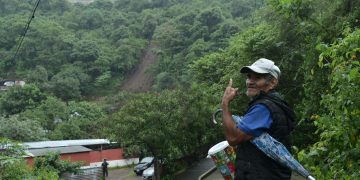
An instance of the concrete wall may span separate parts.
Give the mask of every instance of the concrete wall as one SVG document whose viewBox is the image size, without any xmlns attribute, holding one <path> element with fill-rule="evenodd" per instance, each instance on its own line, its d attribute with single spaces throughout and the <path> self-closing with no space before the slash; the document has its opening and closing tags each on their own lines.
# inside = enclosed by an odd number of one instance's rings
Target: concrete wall
<svg viewBox="0 0 360 180">
<path fill-rule="evenodd" d="M 108 163 L 109 163 L 109 167 L 112 167 L 125 166 L 138 163 L 138 158 L 133 158 L 125 159 L 123 155 L 123 149 L 119 148 L 117 149 L 110 149 L 98 151 L 83 152 L 77 153 L 62 154 L 60 155 L 62 160 L 68 160 L 72 162 L 82 161 L 84 167 L 100 167 L 103 160 L 103 159 L 107 159 Z M 34 163 L 34 158 L 32 157 L 26 157 L 27 164 L 32 167 Z"/>
<path fill-rule="evenodd" d="M 121 167 L 130 165 L 137 164 L 139 159 L 137 158 L 127 158 L 129 159 L 113 160 L 107 160 L 107 161 L 109 164 L 108 168 L 109 167 Z M 89 166 L 85 166 L 84 168 L 99 167 L 101 167 L 101 163 L 103 162 L 93 162 L 95 163 L 90 163 L 90 165 Z"/>
</svg>

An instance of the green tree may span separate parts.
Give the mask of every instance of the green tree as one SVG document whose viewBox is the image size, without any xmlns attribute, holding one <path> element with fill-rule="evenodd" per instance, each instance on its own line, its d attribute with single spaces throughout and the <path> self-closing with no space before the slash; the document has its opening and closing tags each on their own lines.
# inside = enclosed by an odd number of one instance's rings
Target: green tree
<svg viewBox="0 0 360 180">
<path fill-rule="evenodd" d="M 210 104 L 212 97 L 204 91 L 199 88 L 192 91 L 165 91 L 160 94 L 142 94 L 127 102 L 119 112 L 113 115 L 112 120 L 112 132 L 124 147 L 129 147 L 138 146 L 143 147 L 157 159 L 165 159 L 171 162 L 175 160 L 189 155 L 195 158 L 201 156 L 198 150 L 209 146 L 214 140 L 218 140 L 221 129 L 213 128 L 208 116 L 212 112 Z M 169 164 L 170 169 L 174 168 Z M 192 133 L 188 133 L 191 128 Z M 172 172 L 177 170 L 172 169 Z M 158 168 L 156 163 L 156 169 Z"/>
<path fill-rule="evenodd" d="M 145 40 L 138 38 L 134 37 L 129 38 L 122 39 L 117 42 L 117 44 L 119 44 L 118 48 L 116 50 L 117 54 L 112 58 L 111 67 L 112 71 L 123 75 L 131 71 L 139 61 L 142 56 L 144 51 L 148 44 Z"/>
<path fill-rule="evenodd" d="M 34 166 L 34 170 L 35 174 L 42 173 L 43 173 L 44 169 L 45 171 L 56 172 L 58 176 L 66 172 L 72 173 L 76 173 L 80 170 L 81 162 L 72 162 L 65 160 L 61 160 L 60 158 L 60 154 L 56 153 L 51 153 L 47 154 L 43 157 L 39 157 L 35 158 Z"/>
<path fill-rule="evenodd" d="M 8 163 L 2 166 L 0 172 L 0 178 L 3 179 L 13 180 L 22 179 L 28 179 L 32 177 L 31 174 L 31 170 L 23 160 L 18 159 L 18 160 L 11 163 Z"/>
<path fill-rule="evenodd" d="M 116 42 L 120 40 L 121 39 L 130 38 L 128 37 L 132 36 L 132 34 L 131 30 L 126 26 L 122 25 L 118 27 L 119 28 L 113 29 L 115 30 L 111 32 L 111 38 L 113 42 Z"/>
<path fill-rule="evenodd" d="M 176 87 L 176 83 L 175 79 L 170 75 L 172 74 L 165 72 L 161 72 L 163 73 L 158 74 L 155 79 L 155 84 L 154 82 L 153 88 L 158 91 L 164 90 L 167 89 L 174 89 Z"/>
<path fill-rule="evenodd" d="M 36 108 L 27 110 L 20 114 L 20 116 L 26 118 L 31 119 L 40 123 L 42 128 L 46 130 L 50 131 L 54 130 L 55 126 L 59 123 L 68 120 L 70 114 L 67 106 L 64 102 L 57 98 L 50 96 L 38 106 Z"/>
<path fill-rule="evenodd" d="M 3 94 L 2 95 L 0 99 L 0 108 L 1 112 L 8 115 L 15 114 L 25 111 L 27 109 L 32 109 L 36 107 L 40 104 L 46 99 L 46 95 L 39 90 L 35 85 L 29 84 L 27 84 L 23 86 L 15 86 L 11 88 L 10 88 Z"/>
<path fill-rule="evenodd" d="M 104 0 L 102 1 L 95 1 L 90 4 L 90 7 L 96 9 L 106 10 L 107 11 L 111 10 L 113 6 L 113 2 L 109 0 Z"/>
<path fill-rule="evenodd" d="M 9 179 L 13 180 L 18 179 L 23 179 L 27 178 L 30 173 L 30 168 L 27 167 L 22 158 L 23 155 L 25 155 L 25 149 L 20 144 L 10 140 L 6 138 L 0 137 L 0 160 L 1 158 L 0 165 L 0 179 Z"/>
<path fill-rule="evenodd" d="M 70 116 L 69 121 L 72 121 L 79 122 L 79 126 L 81 130 L 86 136 L 82 138 L 97 138 L 101 137 L 103 128 L 103 122 L 102 124 L 103 119 L 107 117 L 102 107 L 94 103 L 82 101 L 83 102 L 71 102 L 70 101 L 68 109 L 69 107 Z"/>
<path fill-rule="evenodd" d="M 39 87 L 40 90 L 45 91 L 49 91 L 49 79 L 48 71 L 43 66 L 37 65 L 35 69 L 28 74 L 25 80 L 26 82 L 34 84 L 38 87 Z"/>
<path fill-rule="evenodd" d="M 67 115 L 68 119 L 66 119 L 57 124 L 53 132 L 51 132 L 50 137 L 51 139 L 55 139 L 59 140 L 64 139 L 82 139 L 97 138 L 104 137 L 103 135 L 104 119 L 106 118 L 106 114 L 102 108 L 96 104 L 88 102 L 82 101 L 83 102 L 78 102 L 70 101 L 67 108 L 69 114 Z"/>
<path fill-rule="evenodd" d="M 147 39 L 152 39 L 152 37 L 157 25 L 159 24 L 160 18 L 159 10 L 145 10 L 142 12 L 142 16 L 143 16 L 142 20 L 143 28 L 142 26 L 143 36 Z"/>
<path fill-rule="evenodd" d="M 79 25 L 80 28 L 87 29 L 95 29 L 101 27 L 103 24 L 104 19 L 103 14 L 100 10 L 96 9 L 90 9 L 80 12 Z"/>
<path fill-rule="evenodd" d="M 0 13 L 2 16 L 5 15 L 13 14 L 18 13 L 30 12 L 32 10 L 32 6 L 33 4 L 19 0 L 16 0 L 9 2 L 5 0 L 0 0 Z"/>
<path fill-rule="evenodd" d="M 5 117 L 0 117 L 0 124 L 3 124 L 0 128 L 0 135 L 1 137 L 5 137 L 12 140 L 20 141 L 24 142 L 37 141 L 46 139 L 45 131 L 44 130 L 38 122 L 34 120 L 25 118 L 22 118 L 17 115 L 14 115 L 7 118 Z"/>
<path fill-rule="evenodd" d="M 39 5 L 39 11 L 45 12 L 51 14 L 49 13 L 53 14 L 57 13 L 61 15 L 63 12 L 69 10 L 71 5 L 68 1 L 64 0 L 47 0 L 49 1 L 41 2 Z"/>
<path fill-rule="evenodd" d="M 79 80 L 73 77 L 66 77 L 54 76 L 56 77 L 52 78 L 51 85 L 52 83 L 52 90 L 55 96 L 59 97 L 60 98 L 65 101 L 73 100 L 77 100 L 80 99 L 81 95 L 80 88 L 80 84 Z"/>
<path fill-rule="evenodd" d="M 112 75 L 111 76 L 111 71 L 106 71 L 95 79 L 94 85 L 98 87 L 103 87 L 108 84 L 108 83 L 111 79 Z"/>
<path fill-rule="evenodd" d="M 80 125 L 79 122 L 73 121 L 64 121 L 66 122 L 59 123 L 55 128 L 49 135 L 49 138 L 53 140 L 67 140 L 82 139 L 87 138 L 88 133 L 87 133 L 80 129 Z"/>
<path fill-rule="evenodd" d="M 180 52 L 184 47 L 184 41 L 185 37 L 182 34 L 176 27 L 176 23 L 171 21 L 169 21 L 158 26 L 155 30 L 154 35 L 154 39 L 158 41 L 159 41 L 161 47 L 165 50 L 173 54 Z"/>
<path fill-rule="evenodd" d="M 243 0 L 232 0 L 229 4 L 231 14 L 233 17 L 242 18 L 246 18 L 250 17 L 253 11 L 259 7 L 260 7 L 263 5 L 264 1 L 262 0 L 251 1 Z"/>
<path fill-rule="evenodd" d="M 207 26 L 209 30 L 209 32 L 212 32 L 215 28 L 215 26 L 222 22 L 224 18 L 222 14 L 222 10 L 220 8 L 216 7 L 212 8 L 211 8 L 203 10 L 198 16 L 197 19 L 203 25 Z"/>
<path fill-rule="evenodd" d="M 32 25 L 33 26 L 32 30 L 28 32 L 22 44 L 21 51 L 18 52 L 16 59 L 11 59 L 16 62 L 14 62 L 13 68 L 18 69 L 18 75 L 26 76 L 28 70 L 32 70 L 34 68 L 38 65 L 42 66 L 47 69 L 49 75 L 51 76 L 57 72 L 58 72 L 60 66 L 67 63 L 71 61 L 70 55 L 74 46 L 74 44 L 77 40 L 74 33 L 69 30 L 65 28 L 58 22 L 47 19 L 43 17 L 39 17 Z M 13 47 L 14 49 L 17 47 Z"/>
<path fill-rule="evenodd" d="M 340 177 L 346 179 L 355 179 L 360 177 L 358 170 L 360 167 L 360 159 L 359 122 L 360 115 L 359 106 L 360 99 L 356 95 L 359 88 L 360 80 L 360 65 L 359 61 L 360 53 L 360 30 L 358 29 L 353 32 L 349 30 L 344 32 L 345 38 L 339 39 L 331 45 L 322 44 L 318 47 L 323 50 L 318 63 L 321 69 L 328 69 L 330 73 L 327 79 L 330 85 L 327 90 L 321 93 L 321 104 L 323 109 L 323 113 L 314 114 L 311 118 L 316 126 L 321 137 L 319 141 L 312 145 L 309 151 L 301 151 L 300 155 L 315 173 L 317 178 L 329 179 L 330 178 L 336 179 Z"/>
<path fill-rule="evenodd" d="M 75 66 L 66 65 L 60 70 L 62 71 L 53 76 L 50 83 L 53 94 L 65 101 L 74 100 L 80 99 L 81 95 L 88 93 L 89 83 L 90 79 L 89 75 L 87 75 L 81 67 Z"/>
<path fill-rule="evenodd" d="M 16 38 L 14 38 L 18 36 L 22 33 L 23 29 L 23 25 L 26 21 L 27 20 L 19 15 L 13 15 L 11 16 L 6 17 L 8 18 L 2 17 L 0 19 L 0 23 L 3 24 L 7 24 L 7 26 L 1 26 L 0 29 L 0 39 L 1 45 L 0 47 L 4 48 L 5 50 L 9 50 L 14 46 L 16 45 Z M 15 23 L 10 23 L 10 22 L 14 22 Z"/>
<path fill-rule="evenodd" d="M 7 138 L 0 137 L 0 146 L 2 151 L 0 151 L 0 159 L 2 159 L 2 161 L 0 161 L 0 165 L 2 166 L 8 163 L 10 163 L 17 160 L 24 155 L 25 155 L 25 148 L 18 143 L 11 140 Z M 12 144 L 11 146 L 9 145 Z"/>
<path fill-rule="evenodd" d="M 89 63 L 94 61 L 99 57 L 101 49 L 98 47 L 98 43 L 94 41 L 85 40 L 81 40 L 81 41 L 75 43 L 73 51 L 71 54 L 71 57 L 73 61 L 81 61 L 85 63 Z"/>
<path fill-rule="evenodd" d="M 204 39 L 198 39 L 190 46 L 188 52 L 186 56 L 187 62 L 191 62 L 195 61 L 199 58 L 202 57 L 210 51 L 210 48 L 212 43 L 208 42 L 205 42 Z"/>
<path fill-rule="evenodd" d="M 56 180 L 59 179 L 58 175 L 54 172 L 41 169 L 35 173 L 28 166 L 22 157 L 25 155 L 25 148 L 18 143 L 5 138 L 0 138 L 0 160 L 1 158 L 0 165 L 0 179 L 16 180 L 21 179 L 40 179 L 38 180 L 52 179 Z"/>
</svg>

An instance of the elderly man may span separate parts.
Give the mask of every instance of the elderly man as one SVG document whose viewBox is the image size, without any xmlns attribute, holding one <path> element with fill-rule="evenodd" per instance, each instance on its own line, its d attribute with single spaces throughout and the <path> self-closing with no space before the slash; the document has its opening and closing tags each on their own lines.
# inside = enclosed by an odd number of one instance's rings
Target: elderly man
<svg viewBox="0 0 360 180">
<path fill-rule="evenodd" d="M 279 68 L 275 65 L 273 61 L 263 58 L 255 62 L 250 66 L 244 66 L 239 72 L 247 74 L 246 85 L 246 95 L 251 99 L 247 111 L 240 122 L 236 125 L 233 119 L 230 107 L 230 102 L 238 95 L 238 88 L 233 88 L 231 78 L 224 93 L 222 101 L 223 117 L 224 131 L 226 138 L 230 145 L 237 146 L 235 180 L 268 180 L 277 179 L 282 180 L 291 178 L 291 170 L 285 167 L 268 157 L 250 142 L 251 139 L 260 135 L 264 132 L 268 133 L 274 138 L 285 145 L 289 150 L 290 146 L 290 142 L 289 133 L 293 130 L 295 115 L 292 109 L 288 105 L 279 95 L 275 90 L 281 73 Z"/>
</svg>

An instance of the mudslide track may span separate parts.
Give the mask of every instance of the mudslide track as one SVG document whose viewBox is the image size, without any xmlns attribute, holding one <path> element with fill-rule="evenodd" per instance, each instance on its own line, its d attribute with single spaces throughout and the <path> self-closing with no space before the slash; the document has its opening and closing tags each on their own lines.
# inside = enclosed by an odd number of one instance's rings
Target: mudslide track
<svg viewBox="0 0 360 180">
<path fill-rule="evenodd" d="M 121 91 L 136 92 L 145 92 L 149 90 L 153 84 L 154 78 L 152 75 L 146 72 L 147 68 L 151 65 L 155 63 L 156 57 L 154 53 L 153 54 L 152 49 L 156 48 L 155 44 L 151 42 L 144 55 L 141 61 L 136 68 L 133 73 L 131 73 L 120 88 Z"/>
</svg>

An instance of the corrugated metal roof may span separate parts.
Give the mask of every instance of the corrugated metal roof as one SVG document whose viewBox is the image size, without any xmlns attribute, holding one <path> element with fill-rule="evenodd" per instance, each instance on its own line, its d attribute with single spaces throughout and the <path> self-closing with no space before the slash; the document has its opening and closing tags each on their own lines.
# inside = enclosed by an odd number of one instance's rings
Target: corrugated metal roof
<svg viewBox="0 0 360 180">
<path fill-rule="evenodd" d="M 62 154 L 75 153 L 83 152 L 87 152 L 92 151 L 91 149 L 81 146 L 69 146 L 65 147 L 59 147 L 49 148 L 31 149 L 27 150 L 28 153 L 32 155 L 30 156 L 43 156 L 51 152 L 54 152 Z"/>
<path fill-rule="evenodd" d="M 80 140 L 66 140 L 52 141 L 48 141 L 30 142 L 26 142 L 21 144 L 23 145 L 30 149 L 43 148 L 63 147 L 68 146 L 76 146 L 91 145 L 110 144 L 109 140 L 105 139 L 84 139 Z"/>
</svg>

